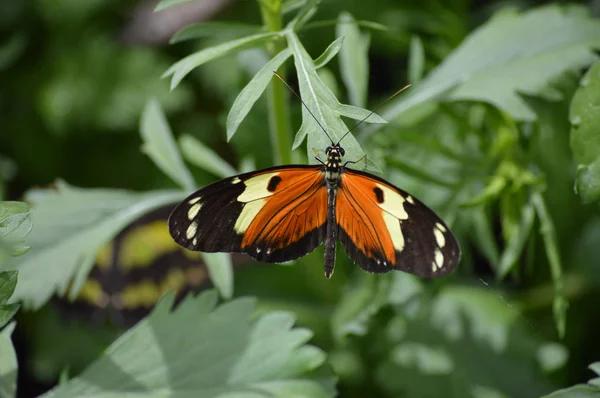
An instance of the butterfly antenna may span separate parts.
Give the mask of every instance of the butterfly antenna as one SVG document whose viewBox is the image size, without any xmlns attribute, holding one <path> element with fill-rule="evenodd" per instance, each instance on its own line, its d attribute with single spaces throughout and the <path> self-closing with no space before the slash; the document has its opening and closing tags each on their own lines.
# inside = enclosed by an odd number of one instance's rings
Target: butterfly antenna
<svg viewBox="0 0 600 398">
<path fill-rule="evenodd" d="M 293 89 L 290 86 L 276 71 L 272 71 L 288 88 L 298 99 L 306 109 L 326 135 L 330 140 L 333 146 L 334 142 L 328 133 L 318 120 L 305 103 L 301 98 L 297 92 Z"/>
<path fill-rule="evenodd" d="M 378 110 L 387 103 L 403 91 L 410 87 L 412 85 L 410 84 L 407 85 L 396 92 L 380 104 L 364 118 L 361 120 L 346 132 L 340 139 L 337 144 L 339 145 L 339 144 L 342 140 L 344 138 L 353 130 L 364 122 Z"/>
</svg>

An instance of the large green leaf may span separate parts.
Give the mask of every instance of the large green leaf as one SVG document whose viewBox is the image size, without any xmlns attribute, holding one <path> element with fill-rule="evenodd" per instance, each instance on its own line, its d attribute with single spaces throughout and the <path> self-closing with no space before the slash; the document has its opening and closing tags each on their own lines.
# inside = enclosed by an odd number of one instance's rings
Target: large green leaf
<svg viewBox="0 0 600 398">
<path fill-rule="evenodd" d="M 332 143 L 319 126 L 319 123 L 335 143 L 349 130 L 341 119 L 342 116 L 360 120 L 370 114 L 368 110 L 348 105 L 342 105 L 320 78 L 312 60 L 294 32 L 286 31 L 289 47 L 294 55 L 294 61 L 297 72 L 301 98 L 307 106 L 302 108 L 302 124 L 295 138 L 294 148 L 298 147 L 308 134 L 308 153 L 312 154 L 312 148 L 320 151 L 320 155 L 324 156 L 324 149 Z M 355 138 L 350 133 L 342 143 L 346 153 L 346 159 L 356 161 L 363 158 L 364 154 Z M 366 120 L 370 123 L 386 123 L 383 119 L 375 113 Z"/>
<path fill-rule="evenodd" d="M 584 201 L 589 202 L 600 199 L 600 132 L 598 128 L 600 124 L 600 61 L 596 61 L 580 82 L 580 86 L 572 99 L 569 118 L 572 125 L 571 130 L 571 146 L 575 161 L 578 165 L 576 184 L 576 190 L 582 197 Z"/>
<path fill-rule="evenodd" d="M 11 335 L 16 324 L 13 322 L 0 331 L 0 397 L 11 398 L 16 396 L 16 386 L 18 365 L 15 351 L 12 342 Z"/>
<path fill-rule="evenodd" d="M 339 15 L 336 31 L 337 38 L 346 38 L 340 52 L 340 67 L 341 75 L 345 85 L 348 90 L 350 103 L 356 106 L 364 107 L 366 104 L 369 79 L 369 62 L 368 55 L 370 40 L 370 35 L 361 33 L 351 14 L 344 12 Z"/>
<path fill-rule="evenodd" d="M 173 65 L 164 73 L 162 77 L 172 76 L 171 85 L 171 89 L 174 89 L 189 72 L 195 68 L 205 63 L 228 54 L 234 51 L 256 45 L 275 38 L 280 34 L 277 33 L 261 33 L 234 40 L 204 49 L 188 56 L 182 59 Z"/>
<path fill-rule="evenodd" d="M 141 116 L 140 131 L 143 140 L 142 151 L 146 153 L 163 172 L 187 191 L 192 191 L 195 187 L 195 183 L 190 172 L 186 167 L 182 160 L 168 123 L 159 102 L 154 99 L 150 99 L 147 103 Z"/>
<path fill-rule="evenodd" d="M 556 98 L 556 93 L 549 88 L 551 81 L 566 70 L 577 70 L 593 62 L 596 57 L 592 51 L 600 47 L 600 20 L 591 18 L 585 9 L 576 6 L 562 7 L 555 4 L 521 12 L 512 9 L 499 12 L 491 20 L 472 32 L 452 54 L 423 80 L 401 97 L 389 104 L 382 113 L 383 119 L 390 120 L 397 118 L 415 106 L 431 100 L 472 100 L 488 102 L 511 114 L 515 118 L 521 120 L 532 120 L 537 117 L 527 103 L 520 97 L 519 93 Z"/>
<path fill-rule="evenodd" d="M 87 275 L 98 250 L 128 224 L 146 212 L 164 205 L 182 200 L 185 193 L 178 191 L 162 191 L 143 193 L 135 193 L 122 190 L 96 189 L 82 189 L 73 187 L 59 181 L 56 190 L 33 190 L 27 193 L 27 199 L 32 205 L 35 226 L 27 239 L 32 248 L 26 255 L 9 260 L 3 268 L 19 270 L 19 281 L 13 299 L 23 301 L 25 306 L 37 308 L 46 302 L 54 292 L 64 293 L 70 280 L 76 275 L 71 291 L 72 296 L 76 294 Z"/>
<path fill-rule="evenodd" d="M 313 334 L 307 329 L 292 328 L 295 319 L 287 313 L 268 313 L 257 318 L 253 317 L 254 305 L 251 299 L 238 299 L 216 307 L 217 297 L 213 290 L 196 297 L 188 297 L 172 313 L 173 298 L 172 293 L 160 301 L 148 318 L 143 320 L 109 347 L 101 357 L 79 376 L 50 392 L 46 397 L 117 396 L 172 397 L 249 397 L 333 397 L 333 383 L 331 378 L 314 379 L 310 374 L 324 363 L 325 355 L 321 350 L 305 344 Z"/>
</svg>

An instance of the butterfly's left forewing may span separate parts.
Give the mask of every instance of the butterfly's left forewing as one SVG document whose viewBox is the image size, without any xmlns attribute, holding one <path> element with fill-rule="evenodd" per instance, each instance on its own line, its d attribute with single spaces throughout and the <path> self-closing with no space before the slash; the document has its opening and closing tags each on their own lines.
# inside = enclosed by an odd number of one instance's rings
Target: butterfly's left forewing
<svg viewBox="0 0 600 398">
<path fill-rule="evenodd" d="M 327 211 L 327 191 L 323 177 L 323 172 L 319 166 L 282 166 L 243 174 L 216 182 L 201 189 L 188 197 L 174 210 L 169 219 L 169 229 L 174 240 L 181 245 L 191 250 L 206 252 L 236 252 L 247 253 L 257 260 L 268 262 L 283 262 L 298 258 L 314 250 L 324 240 Z"/>
<path fill-rule="evenodd" d="M 430 209 L 414 197 L 381 179 L 368 173 L 345 168 L 337 194 L 336 213 L 339 239 L 344 246 L 348 255 L 366 271 L 380 273 L 398 270 L 426 277 L 439 277 L 449 274 L 456 266 L 460 259 L 460 249 L 457 241 L 444 222 Z"/>
</svg>

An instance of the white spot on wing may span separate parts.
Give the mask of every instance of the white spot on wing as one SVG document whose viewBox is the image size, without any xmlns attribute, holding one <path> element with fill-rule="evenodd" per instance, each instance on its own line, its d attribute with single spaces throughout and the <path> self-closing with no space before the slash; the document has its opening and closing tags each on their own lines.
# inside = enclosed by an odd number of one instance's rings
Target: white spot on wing
<svg viewBox="0 0 600 398">
<path fill-rule="evenodd" d="M 237 184 L 242 181 L 241 180 L 239 177 L 234 177 L 231 182 L 233 184 Z"/>
<path fill-rule="evenodd" d="M 199 197 L 195 197 L 197 198 L 194 198 L 188 201 L 188 204 L 193 205 L 197 203 L 201 198 Z"/>
<path fill-rule="evenodd" d="M 190 221 L 195 218 L 202 206 L 200 203 L 197 203 L 190 207 L 190 208 L 188 211 L 188 218 Z"/>
<path fill-rule="evenodd" d="M 407 201 L 411 204 L 415 205 L 413 204 L 415 203 L 413 198 L 409 195 L 407 195 L 406 200 Z"/>
<path fill-rule="evenodd" d="M 277 171 L 273 173 L 266 173 L 255 176 L 243 182 L 246 188 L 237 198 L 238 201 L 246 203 L 265 198 L 273 195 L 273 192 L 268 191 L 267 187 L 271 178 L 279 174 Z"/>
<path fill-rule="evenodd" d="M 399 220 L 393 215 L 383 211 L 382 216 L 385 224 L 395 249 L 400 252 L 404 249 L 405 242 Z"/>
<path fill-rule="evenodd" d="M 377 187 L 381 189 L 384 194 L 384 203 L 377 203 L 378 206 L 385 211 L 396 218 L 398 220 L 404 220 L 408 219 L 408 215 L 404 208 L 404 204 L 405 198 L 401 195 L 395 191 L 382 184 L 377 184 Z"/>
<path fill-rule="evenodd" d="M 445 232 L 446 232 L 446 228 L 440 223 L 439 222 L 435 225 L 440 231 Z"/>
<path fill-rule="evenodd" d="M 444 258 L 442 252 L 438 249 L 436 249 L 434 255 L 434 265 L 436 265 L 438 269 L 442 269 L 443 265 Z"/>
<path fill-rule="evenodd" d="M 198 242 L 196 237 L 194 237 L 193 241 L 193 245 L 196 246 Z"/>
<path fill-rule="evenodd" d="M 235 232 L 239 234 L 243 234 L 247 230 L 251 223 L 266 203 L 266 199 L 259 199 L 261 200 L 256 200 L 246 203 L 243 208 L 235 223 L 234 228 Z"/>
<path fill-rule="evenodd" d="M 444 234 L 440 229 L 436 227 L 433 232 L 436 240 L 436 242 L 439 248 L 443 248 L 445 245 L 445 238 Z"/>
<path fill-rule="evenodd" d="M 197 231 L 198 223 L 195 221 L 189 225 L 189 226 L 186 232 L 186 235 L 187 239 L 192 239 L 195 235 Z"/>
</svg>

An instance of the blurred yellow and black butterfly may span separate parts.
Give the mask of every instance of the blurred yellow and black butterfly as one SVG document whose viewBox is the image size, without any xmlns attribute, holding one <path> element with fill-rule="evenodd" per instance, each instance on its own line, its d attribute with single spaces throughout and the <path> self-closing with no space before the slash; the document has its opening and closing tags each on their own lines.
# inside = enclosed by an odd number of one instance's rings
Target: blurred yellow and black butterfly
<svg viewBox="0 0 600 398">
<path fill-rule="evenodd" d="M 336 144 L 314 116 L 313 116 L 332 144 L 325 149 L 326 158 L 323 162 L 317 155 L 318 165 L 285 165 L 238 175 L 211 184 L 193 193 L 175 208 L 169 219 L 169 230 L 174 241 L 192 251 L 246 253 L 256 260 L 273 263 L 296 259 L 312 251 L 324 242 L 325 246 L 324 260 L 325 276 L 330 278 L 334 270 L 336 241 L 340 240 L 350 258 L 364 270 L 375 274 L 398 270 L 425 277 L 441 277 L 453 271 L 459 262 L 461 254 L 459 244 L 447 225 L 429 208 L 413 196 L 372 174 L 348 168 L 353 161 L 341 161 L 346 152 L 340 143 L 350 130 Z"/>
<path fill-rule="evenodd" d="M 187 293 L 200 291 L 212 286 L 208 271 L 201 254 L 183 249 L 172 240 L 168 232 L 167 217 L 173 209 L 173 204 L 146 214 L 127 226 L 111 241 L 98 252 L 95 263 L 77 298 L 72 302 L 58 298 L 55 303 L 63 314 L 70 315 L 94 324 L 100 324 L 108 321 L 116 326 L 123 327 L 131 326 L 147 315 L 163 294 L 171 290 L 175 290 L 177 299 L 183 298 Z M 236 267 L 248 262 L 241 256 L 237 256 L 232 259 Z"/>
</svg>

